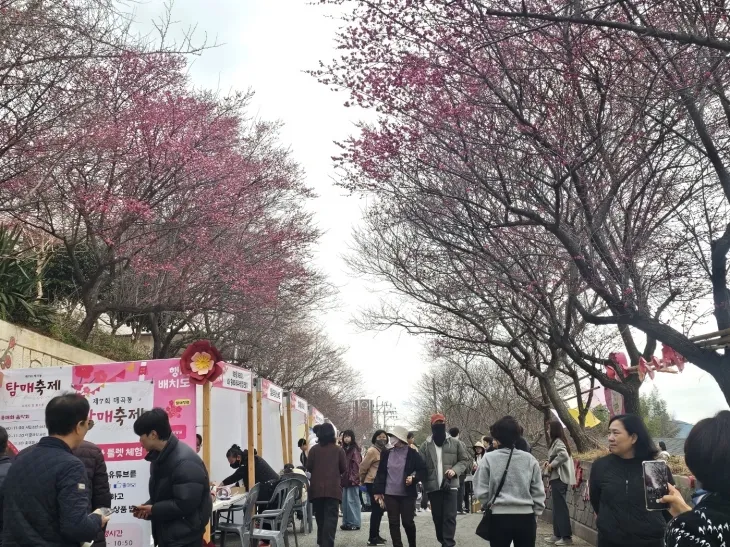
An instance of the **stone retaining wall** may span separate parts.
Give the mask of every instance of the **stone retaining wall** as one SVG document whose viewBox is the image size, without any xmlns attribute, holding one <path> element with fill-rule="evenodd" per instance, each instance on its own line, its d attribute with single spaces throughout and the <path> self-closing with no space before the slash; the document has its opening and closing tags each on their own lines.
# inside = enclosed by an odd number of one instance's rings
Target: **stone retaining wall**
<svg viewBox="0 0 730 547">
<path fill-rule="evenodd" d="M 591 468 L 591 462 L 582 462 L 581 466 L 583 470 L 583 479 L 582 484 L 568 488 L 567 499 L 574 535 L 593 545 L 597 545 L 597 533 L 593 509 L 588 498 L 588 486 Z M 689 477 L 675 476 L 675 483 L 686 499 L 689 501 L 693 489 Z M 546 510 L 542 518 L 548 522 L 552 522 L 552 497 L 547 497 Z"/>
<path fill-rule="evenodd" d="M 36 368 L 82 364 L 94 364 L 107 363 L 112 361 L 101 356 L 63 343 L 48 337 L 10 323 L 0 320 L 0 369 Z"/>
</svg>

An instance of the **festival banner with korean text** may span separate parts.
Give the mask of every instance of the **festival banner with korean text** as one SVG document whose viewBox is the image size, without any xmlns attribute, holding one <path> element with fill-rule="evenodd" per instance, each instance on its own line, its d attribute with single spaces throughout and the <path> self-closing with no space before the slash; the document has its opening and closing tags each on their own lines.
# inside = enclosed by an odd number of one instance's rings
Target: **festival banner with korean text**
<svg viewBox="0 0 730 547">
<path fill-rule="evenodd" d="M 77 386 L 90 403 L 90 419 L 94 420 L 94 425 L 85 438 L 99 446 L 105 458 L 112 497 L 112 508 L 113 515 L 107 530 L 107 545 L 129 546 L 149 545 L 150 530 L 149 523 L 133 518 L 131 507 L 145 502 L 149 497 L 148 487 L 150 465 L 144 458 L 145 454 L 133 429 L 134 421 L 145 411 L 153 408 L 155 385 L 153 380 L 120 383 L 88 384 Z"/>
<path fill-rule="evenodd" d="M 46 435 L 45 418 L 45 405 L 55 396 L 72 390 L 72 377 L 70 367 L 49 367 L 29 369 L 9 369 L 0 373 L 0 421 L 8 432 L 10 451 L 16 454 L 21 450 L 36 443 Z"/>
<path fill-rule="evenodd" d="M 94 425 L 87 436 L 88 440 L 98 445 L 103 453 L 107 464 L 118 461 L 141 460 L 144 456 L 143 450 L 139 442 L 139 437 L 133 432 L 133 424 L 143 412 L 153 407 L 154 393 L 154 381 L 134 382 L 99 384 L 88 384 L 83 386 L 80 393 L 86 397 L 90 404 L 90 419 L 94 421 Z"/>
<path fill-rule="evenodd" d="M 150 543 L 150 523 L 132 518 L 131 508 L 148 500 L 149 463 L 144 458 L 145 454 L 133 429 L 133 423 L 142 412 L 153 407 L 160 407 L 166 410 L 174 433 L 180 440 L 194 447 L 195 439 L 196 411 L 195 387 L 180 370 L 178 358 L 152 361 L 28 369 L 10 369 L 0 373 L 0 420 L 8 431 L 11 447 L 20 450 L 36 443 L 47 434 L 45 423 L 45 406 L 56 395 L 73 391 L 83 394 L 90 402 L 90 419 L 95 422 L 86 439 L 98 445 L 104 454 L 113 498 L 112 507 L 113 515 L 107 530 L 107 546 L 112 547 L 148 547 Z"/>
<path fill-rule="evenodd" d="M 139 381 L 154 381 L 154 399 L 153 406 L 165 409 L 169 417 L 173 432 L 181 441 L 194 448 L 195 444 L 196 407 L 195 387 L 180 370 L 178 359 L 165 359 L 151 361 L 114 363 L 95 365 L 78 365 L 73 367 L 73 384 L 125 383 Z"/>
<path fill-rule="evenodd" d="M 213 382 L 213 387 L 218 387 L 237 391 L 248 392 L 252 391 L 253 376 L 251 371 L 244 368 L 231 365 L 226 365 L 223 373 L 218 379 Z"/>
<path fill-rule="evenodd" d="M 264 398 L 273 402 L 281 404 L 283 401 L 283 390 L 268 380 L 262 378 L 262 394 Z"/>
<path fill-rule="evenodd" d="M 297 411 L 306 415 L 308 414 L 308 402 L 294 393 L 290 393 L 291 409 Z"/>
<path fill-rule="evenodd" d="M 10 369 L 3 371 L 0 377 L 0 408 L 3 412 L 8 409 L 44 409 L 48 401 L 57 395 L 67 392 L 72 391 L 72 374 L 71 367 L 49 367 L 47 368 L 21 369 Z"/>
</svg>

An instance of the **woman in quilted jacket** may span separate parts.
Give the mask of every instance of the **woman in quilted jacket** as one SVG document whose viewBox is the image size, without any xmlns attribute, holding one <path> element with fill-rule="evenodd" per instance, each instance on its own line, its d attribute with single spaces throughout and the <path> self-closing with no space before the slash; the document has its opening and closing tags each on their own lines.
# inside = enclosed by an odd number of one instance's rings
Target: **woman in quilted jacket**
<svg viewBox="0 0 730 547">
<path fill-rule="evenodd" d="M 675 517 L 668 526 L 665 538 L 665 547 L 720 547 L 726 545 L 730 523 L 730 445 L 730 411 L 722 411 L 714 417 L 702 420 L 694 426 L 685 443 L 685 460 L 688 467 L 707 493 L 697 504 L 694 509 L 687 504 L 678 490 L 670 485 L 670 494 L 661 501 L 670 504 L 670 513 Z"/>
<path fill-rule="evenodd" d="M 347 470 L 342 476 L 341 485 L 343 489 L 342 506 L 343 522 L 341 526 L 341 530 L 359 530 L 361 526 L 361 518 L 360 483 L 359 472 L 362 461 L 361 451 L 356 441 L 356 436 L 352 430 L 347 430 L 342 433 L 343 450 L 344 449 L 347 461 Z"/>
</svg>

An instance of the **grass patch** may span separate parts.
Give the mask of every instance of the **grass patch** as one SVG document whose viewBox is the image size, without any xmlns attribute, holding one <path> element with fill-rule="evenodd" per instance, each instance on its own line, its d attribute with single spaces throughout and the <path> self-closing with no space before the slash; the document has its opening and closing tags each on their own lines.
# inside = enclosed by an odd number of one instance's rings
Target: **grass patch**
<svg viewBox="0 0 730 547">
<path fill-rule="evenodd" d="M 671 456 L 667 462 L 673 475 L 684 476 L 690 476 L 692 473 L 687 467 L 683 456 Z M 572 459 L 583 462 L 592 462 L 610 453 L 606 448 L 600 448 L 582 453 L 574 454 Z"/>
<path fill-rule="evenodd" d="M 591 462 L 609 454 L 608 449 L 604 448 L 598 448 L 582 453 L 578 453 L 573 455 L 573 459 L 581 461 Z"/>
<path fill-rule="evenodd" d="M 149 352 L 144 348 L 139 347 L 133 344 L 127 339 L 107 333 L 95 328 L 87 341 L 82 340 L 76 333 L 79 323 L 75 321 L 62 318 L 57 315 L 53 320 L 48 328 L 47 335 L 61 342 L 102 356 L 110 360 L 123 362 L 149 359 Z"/>
</svg>

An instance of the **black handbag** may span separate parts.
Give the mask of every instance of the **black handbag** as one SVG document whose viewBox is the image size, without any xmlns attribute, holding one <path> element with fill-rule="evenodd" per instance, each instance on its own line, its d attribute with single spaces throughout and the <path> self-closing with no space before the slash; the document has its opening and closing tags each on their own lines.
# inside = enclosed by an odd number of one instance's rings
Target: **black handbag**
<svg viewBox="0 0 730 547">
<path fill-rule="evenodd" d="M 489 542 L 489 535 L 491 515 L 491 508 L 503 488 L 511 460 L 514 449 L 513 447 L 510 452 L 507 464 L 495 494 L 489 504 L 485 507 L 483 516 L 476 530 L 476 535 Z"/>
</svg>

